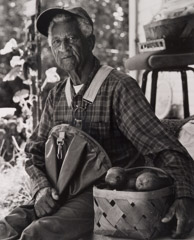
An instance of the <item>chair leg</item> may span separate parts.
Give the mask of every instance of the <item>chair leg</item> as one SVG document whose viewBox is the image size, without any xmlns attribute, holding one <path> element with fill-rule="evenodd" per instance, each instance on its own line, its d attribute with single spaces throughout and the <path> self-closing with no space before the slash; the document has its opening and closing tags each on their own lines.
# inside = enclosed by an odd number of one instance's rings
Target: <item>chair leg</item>
<svg viewBox="0 0 194 240">
<path fill-rule="evenodd" d="M 157 88 L 158 74 L 158 70 L 153 70 L 152 74 L 152 78 L 151 91 L 151 99 L 150 103 L 152 107 L 154 112 L 155 112 L 156 104 L 156 100 Z"/>
<path fill-rule="evenodd" d="M 183 100 L 184 114 L 184 118 L 188 117 L 190 116 L 189 107 L 189 103 L 188 90 L 187 75 L 186 71 L 184 70 L 182 71 L 181 72 L 182 86 L 183 96 Z"/>
<path fill-rule="evenodd" d="M 146 91 L 147 79 L 147 78 L 150 71 L 148 70 L 146 70 L 143 74 L 142 80 L 142 84 L 141 88 L 145 96 Z"/>
</svg>

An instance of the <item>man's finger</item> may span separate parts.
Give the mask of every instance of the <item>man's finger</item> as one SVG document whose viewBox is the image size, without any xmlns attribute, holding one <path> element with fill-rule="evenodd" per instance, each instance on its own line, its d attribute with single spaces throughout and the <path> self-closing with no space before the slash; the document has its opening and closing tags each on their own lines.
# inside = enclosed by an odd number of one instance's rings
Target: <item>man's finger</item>
<svg viewBox="0 0 194 240">
<path fill-rule="evenodd" d="M 53 187 L 51 190 L 52 199 L 53 198 L 55 200 L 59 200 L 59 196 L 57 192 Z"/>
<path fill-rule="evenodd" d="M 194 225 L 193 221 L 189 223 L 185 221 L 184 221 L 183 225 L 178 227 L 178 221 L 177 224 L 177 229 L 172 235 L 173 238 L 183 239 L 187 237 L 188 237 L 188 236 L 192 230 Z"/>
<path fill-rule="evenodd" d="M 171 221 L 175 213 L 174 211 L 174 207 L 172 206 L 169 210 L 167 214 L 166 214 L 164 218 L 161 219 L 163 220 L 160 220 L 164 223 L 168 223 L 167 222 Z"/>
<path fill-rule="evenodd" d="M 42 208 L 38 208 L 40 207 L 36 208 L 35 207 L 35 212 L 38 218 L 39 218 L 45 215 L 44 209 Z"/>
<path fill-rule="evenodd" d="M 50 214 L 52 211 L 52 209 L 46 201 L 43 203 L 38 203 L 35 208 L 35 211 L 38 218 L 39 216 L 39 218 Z"/>
<path fill-rule="evenodd" d="M 37 217 L 39 218 L 41 214 L 40 214 L 39 210 L 35 208 L 35 212 Z"/>
<path fill-rule="evenodd" d="M 177 221 L 177 225 L 176 230 L 172 235 L 173 238 L 179 238 L 184 237 L 184 236 L 187 232 L 187 224 L 185 220 L 181 219 L 178 218 Z"/>
<path fill-rule="evenodd" d="M 56 204 L 55 200 L 50 196 L 46 199 L 46 202 L 49 207 L 54 208 Z"/>
<path fill-rule="evenodd" d="M 45 202 L 42 206 L 44 210 L 45 214 L 50 214 L 53 208 L 53 207 L 50 206 L 51 203 L 48 202 L 48 198 L 46 202 L 45 200 Z"/>
</svg>

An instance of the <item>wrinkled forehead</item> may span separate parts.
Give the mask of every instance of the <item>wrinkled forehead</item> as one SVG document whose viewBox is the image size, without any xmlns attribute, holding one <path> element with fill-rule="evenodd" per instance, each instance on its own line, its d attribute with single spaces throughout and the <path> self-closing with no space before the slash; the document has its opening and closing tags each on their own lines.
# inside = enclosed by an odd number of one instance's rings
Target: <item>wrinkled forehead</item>
<svg viewBox="0 0 194 240">
<path fill-rule="evenodd" d="M 50 22 L 49 27 L 50 29 L 58 24 L 64 25 L 67 24 L 72 25 L 76 23 L 77 23 L 77 19 L 73 16 L 67 13 L 68 14 L 58 14 L 54 16 Z"/>
<path fill-rule="evenodd" d="M 60 31 L 60 30 L 64 32 L 64 31 L 71 32 L 75 31 L 79 32 L 80 35 L 81 31 L 81 27 L 83 26 L 80 26 L 79 19 L 76 18 L 79 18 L 72 15 L 67 13 L 68 14 L 59 14 L 57 15 L 51 20 L 48 31 L 50 36 L 51 34 L 52 36 L 53 32 Z"/>
<path fill-rule="evenodd" d="M 73 20 L 69 19 L 71 20 L 67 20 L 60 22 L 54 23 L 50 30 L 50 34 L 52 38 L 54 36 L 57 35 L 61 36 L 70 35 L 83 35 L 78 24 L 75 20 Z"/>
</svg>

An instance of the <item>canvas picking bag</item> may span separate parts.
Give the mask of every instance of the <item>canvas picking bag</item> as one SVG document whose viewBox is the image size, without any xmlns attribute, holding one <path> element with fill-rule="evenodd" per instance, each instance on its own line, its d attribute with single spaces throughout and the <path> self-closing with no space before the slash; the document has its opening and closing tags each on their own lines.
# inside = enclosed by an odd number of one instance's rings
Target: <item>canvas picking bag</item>
<svg viewBox="0 0 194 240">
<path fill-rule="evenodd" d="M 88 187 L 92 186 L 96 181 L 100 180 L 111 166 L 111 162 L 108 156 L 105 151 L 100 144 L 96 142 L 93 138 L 78 128 L 67 124 L 59 124 L 61 125 L 54 126 L 51 130 L 48 138 L 45 145 L 45 163 L 47 174 L 50 180 L 54 187 L 58 190 L 59 194 L 61 194 L 68 188 L 69 193 L 68 194 L 72 196 L 76 195 Z M 84 100 L 91 104 L 94 102 L 99 89 L 108 75 L 113 69 L 113 68 L 104 65 L 99 69 L 83 97 Z M 66 95 L 67 99 L 69 97 Z"/>
<path fill-rule="evenodd" d="M 102 147 L 91 137 L 87 134 L 81 130 L 67 124 L 62 124 L 54 127 L 51 131 L 45 147 L 45 162 L 48 175 L 52 183 L 56 188 L 61 195 L 68 185 L 71 196 L 76 195 L 88 187 L 93 185 L 96 181 L 102 178 L 106 172 L 111 166 L 110 160 L 108 156 Z"/>
</svg>

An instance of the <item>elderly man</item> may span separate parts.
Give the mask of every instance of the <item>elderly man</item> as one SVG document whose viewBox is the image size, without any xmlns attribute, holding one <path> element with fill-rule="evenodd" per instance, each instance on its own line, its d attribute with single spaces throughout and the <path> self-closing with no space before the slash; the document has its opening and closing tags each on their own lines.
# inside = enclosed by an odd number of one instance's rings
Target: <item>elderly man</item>
<svg viewBox="0 0 194 240">
<path fill-rule="evenodd" d="M 64 199 L 51 184 L 46 173 L 44 147 L 50 131 L 57 124 L 66 123 L 79 128 L 95 139 L 105 150 L 114 166 L 131 167 L 151 164 L 162 168 L 170 174 L 175 183 L 175 200 L 166 215 L 162 220 L 165 224 L 173 219 L 177 219 L 176 229 L 172 236 L 176 238 L 184 237 L 191 231 L 192 225 L 194 199 L 194 163 L 186 151 L 178 141 L 167 133 L 160 122 L 153 113 L 149 104 L 142 93 L 136 81 L 129 76 L 114 69 L 109 73 L 98 92 L 95 101 L 88 106 L 82 97 L 89 87 L 100 67 L 100 62 L 92 53 L 95 43 L 95 37 L 93 33 L 93 22 L 85 10 L 79 7 L 70 9 L 60 8 L 54 8 L 44 11 L 37 20 L 37 27 L 40 33 L 46 36 L 57 64 L 68 73 L 68 79 L 57 84 L 50 92 L 39 125 L 25 148 L 30 158 L 25 167 L 33 182 L 33 201 L 27 205 L 17 208 L 0 223 L 2 233 L 0 239 L 23 239 L 50 240 L 58 239 L 65 240 L 76 239 L 93 232 L 93 203 L 91 186 L 78 194 Z M 85 112 L 82 121 L 76 121 L 75 110 L 77 106 Z M 138 152 L 139 157 L 135 158 Z"/>
</svg>

